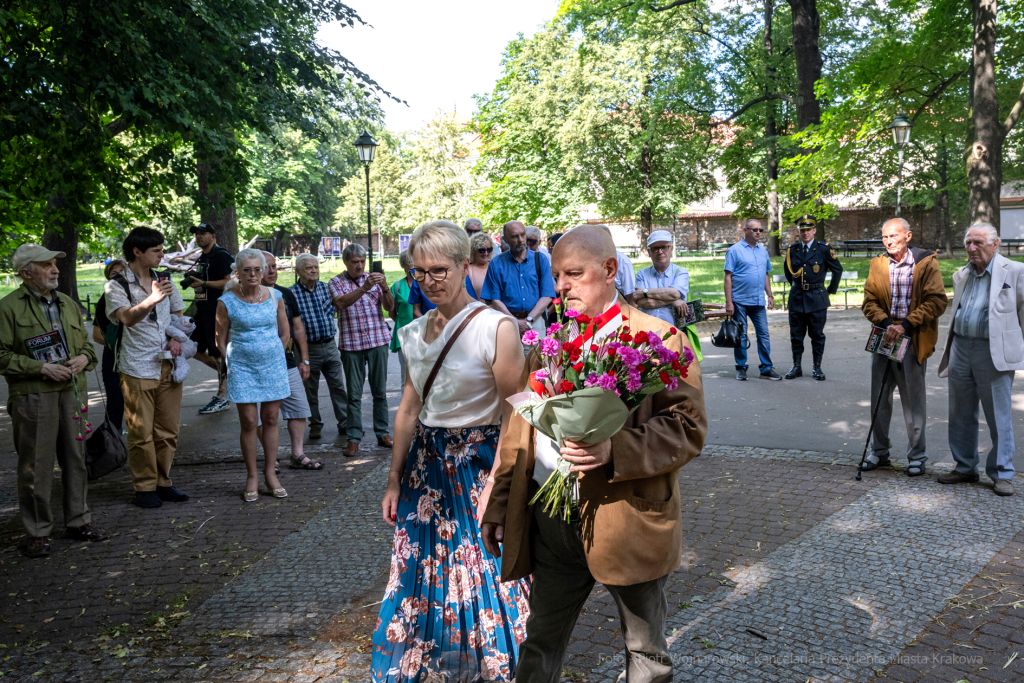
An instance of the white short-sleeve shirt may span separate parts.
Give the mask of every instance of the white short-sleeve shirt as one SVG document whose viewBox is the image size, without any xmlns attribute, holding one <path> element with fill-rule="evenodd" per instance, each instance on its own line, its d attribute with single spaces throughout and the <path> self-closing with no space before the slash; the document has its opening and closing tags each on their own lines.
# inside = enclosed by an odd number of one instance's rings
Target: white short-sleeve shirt
<svg viewBox="0 0 1024 683">
<path fill-rule="evenodd" d="M 184 303 L 176 284 L 172 280 L 173 292 L 156 306 L 157 320 L 153 322 L 148 315 L 132 327 L 125 327 L 119 347 L 116 370 L 130 376 L 142 379 L 161 379 L 161 362 L 169 357 L 169 352 L 163 351 L 168 341 L 166 332 L 171 320 L 171 314 L 184 310 Z M 131 270 L 126 268 L 122 273 L 129 284 L 131 301 L 127 296 L 122 284 L 114 280 L 108 281 L 104 286 L 106 311 L 112 323 L 116 323 L 111 313 L 121 308 L 136 306 L 150 295 L 144 290 Z"/>
<path fill-rule="evenodd" d="M 435 309 L 399 330 L 401 348 L 405 355 L 409 374 L 414 387 L 421 398 L 425 383 L 438 357 L 450 337 L 468 314 L 480 306 L 486 309 L 468 324 L 447 355 L 418 418 L 423 424 L 433 427 L 459 428 L 500 424 L 501 407 L 492 368 L 496 351 L 496 331 L 499 324 L 506 316 L 478 302 L 473 302 L 451 319 L 437 339 L 428 345 L 423 339 L 427 324 L 437 313 Z"/>
</svg>

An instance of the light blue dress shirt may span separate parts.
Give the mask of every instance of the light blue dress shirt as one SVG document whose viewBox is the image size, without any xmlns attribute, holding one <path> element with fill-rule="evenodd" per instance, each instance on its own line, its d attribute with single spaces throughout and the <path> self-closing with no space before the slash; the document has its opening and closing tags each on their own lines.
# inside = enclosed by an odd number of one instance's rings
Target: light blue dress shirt
<svg viewBox="0 0 1024 683">
<path fill-rule="evenodd" d="M 635 286 L 637 290 L 673 287 L 679 291 L 683 300 L 687 300 L 689 287 L 689 274 L 687 269 L 670 263 L 664 272 L 659 274 L 654 265 L 636 272 Z M 645 313 L 661 319 L 674 325 L 674 317 L 673 308 L 671 304 L 662 307 L 651 309 L 643 309 Z"/>
<path fill-rule="evenodd" d="M 967 276 L 958 307 L 954 315 L 953 331 L 958 336 L 974 339 L 989 339 L 989 304 L 993 264 L 996 259 L 992 259 L 986 269 L 979 275 L 972 264 L 966 265 Z"/>
<path fill-rule="evenodd" d="M 751 247 L 745 240 L 741 240 L 727 250 L 724 271 L 732 273 L 732 302 L 747 306 L 766 306 L 765 293 L 766 274 L 772 270 L 770 258 L 766 249 L 761 244 Z"/>
<path fill-rule="evenodd" d="M 619 293 L 624 297 L 628 296 L 635 291 L 635 276 L 632 262 L 627 256 L 620 251 L 616 249 L 616 257 L 618 265 L 618 271 L 616 276 L 615 285 Z"/>
</svg>

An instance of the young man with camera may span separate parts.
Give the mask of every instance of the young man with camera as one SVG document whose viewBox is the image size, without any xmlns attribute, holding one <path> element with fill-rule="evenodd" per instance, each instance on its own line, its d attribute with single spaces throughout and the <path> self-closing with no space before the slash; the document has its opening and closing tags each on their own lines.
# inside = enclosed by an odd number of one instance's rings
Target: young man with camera
<svg viewBox="0 0 1024 683">
<path fill-rule="evenodd" d="M 129 463 L 135 495 L 134 504 L 144 508 L 160 507 L 163 501 L 184 502 L 190 497 L 173 486 L 169 474 L 178 436 L 183 384 L 172 379 L 173 359 L 181 355 L 182 347 L 178 341 L 168 338 L 166 333 L 173 316 L 181 316 L 184 304 L 179 291 L 166 272 L 156 273 L 163 257 L 163 236 L 159 231 L 146 227 L 136 227 L 127 236 L 122 247 L 124 257 L 129 265 L 125 271 L 106 283 L 104 290 L 107 316 L 111 322 L 122 325 L 115 351 L 115 368 L 120 374 L 125 404 L 124 419 L 128 432 Z"/>
<path fill-rule="evenodd" d="M 182 284 L 183 288 L 193 288 L 196 307 L 194 319 L 196 328 L 191 338 L 197 343 L 196 359 L 219 373 L 218 392 L 207 405 L 199 409 L 199 414 L 208 414 L 226 410 L 230 404 L 226 397 L 225 375 L 220 372 L 220 356 L 215 337 L 215 322 L 217 303 L 230 278 L 234 261 L 230 253 L 218 244 L 214 225 L 201 223 L 189 229 L 195 236 L 195 243 L 202 251 L 195 268 L 187 272 Z"/>
</svg>

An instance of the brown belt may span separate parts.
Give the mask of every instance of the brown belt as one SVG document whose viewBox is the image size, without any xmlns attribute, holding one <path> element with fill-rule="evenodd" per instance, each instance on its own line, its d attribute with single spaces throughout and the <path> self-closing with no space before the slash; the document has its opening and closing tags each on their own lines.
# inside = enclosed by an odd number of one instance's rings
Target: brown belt
<svg viewBox="0 0 1024 683">
<path fill-rule="evenodd" d="M 528 317 L 529 313 L 528 311 L 510 311 L 510 314 L 515 318 L 520 320 L 524 320 Z"/>
</svg>

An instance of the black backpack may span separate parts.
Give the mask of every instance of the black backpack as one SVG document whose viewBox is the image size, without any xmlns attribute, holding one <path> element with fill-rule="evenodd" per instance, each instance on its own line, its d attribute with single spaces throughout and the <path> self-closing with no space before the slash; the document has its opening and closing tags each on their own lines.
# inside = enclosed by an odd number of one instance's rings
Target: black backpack
<svg viewBox="0 0 1024 683">
<path fill-rule="evenodd" d="M 124 466 L 128 459 L 128 449 L 125 437 L 114 427 L 106 414 L 106 406 L 104 398 L 104 422 L 86 439 L 86 464 L 88 480 L 92 481 L 102 477 L 111 472 Z M 96 376 L 99 384 L 99 375 L 97 371 Z"/>
</svg>

